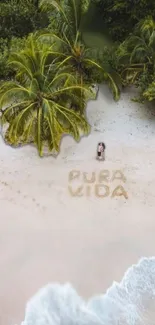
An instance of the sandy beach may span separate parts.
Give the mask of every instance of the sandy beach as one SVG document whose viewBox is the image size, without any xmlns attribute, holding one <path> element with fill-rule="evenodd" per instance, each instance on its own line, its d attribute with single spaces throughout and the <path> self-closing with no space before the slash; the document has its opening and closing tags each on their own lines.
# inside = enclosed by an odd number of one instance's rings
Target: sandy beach
<svg viewBox="0 0 155 325">
<path fill-rule="evenodd" d="M 147 105 L 142 105 L 132 102 L 130 98 L 135 96 L 133 91 L 124 91 L 119 102 L 114 102 L 107 87 L 103 86 L 100 90 L 97 101 L 89 102 L 87 112 L 92 129 L 91 134 L 77 143 L 70 137 L 63 137 L 61 151 L 57 159 L 50 157 L 39 158 L 36 149 L 30 146 L 14 149 L 7 146 L 0 138 L 0 275 L 0 325 L 19 325 L 24 318 L 26 302 L 42 287 L 51 282 L 70 282 L 81 296 L 87 298 L 95 294 L 106 291 L 113 281 L 120 281 L 128 268 L 142 257 L 155 255 L 155 208 L 154 200 L 155 178 L 155 112 Z M 68 188 L 68 175 L 71 170 L 98 174 L 103 169 L 109 170 L 112 179 L 114 170 L 121 170 L 126 179 L 124 184 L 117 180 L 109 182 L 110 195 L 104 198 L 95 197 L 93 184 L 90 196 L 86 196 L 85 191 L 82 197 L 71 197 Z M 99 141 L 104 141 L 106 145 L 106 159 L 104 163 L 96 160 L 96 146 Z M 112 192 L 118 184 L 123 185 L 128 195 L 128 200 L 122 196 L 111 198 Z"/>
</svg>

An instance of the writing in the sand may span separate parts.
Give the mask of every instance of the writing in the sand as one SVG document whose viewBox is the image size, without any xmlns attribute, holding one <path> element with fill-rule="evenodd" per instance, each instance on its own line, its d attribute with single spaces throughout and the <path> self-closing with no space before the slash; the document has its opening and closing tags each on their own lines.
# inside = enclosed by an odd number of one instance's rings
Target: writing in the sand
<svg viewBox="0 0 155 325">
<path fill-rule="evenodd" d="M 110 198 L 119 197 L 123 197 L 128 200 L 128 194 L 124 186 L 126 182 L 126 178 L 122 171 L 120 170 L 108 171 L 110 170 L 102 170 L 98 173 L 92 172 L 82 172 L 78 170 L 72 170 L 69 174 L 69 179 L 68 177 L 69 183 L 68 188 L 69 192 L 72 197 L 81 197 L 85 196 L 89 197 L 93 195 L 92 194 L 99 198 L 112 197 Z M 81 184 L 77 186 L 77 182 Z M 111 183 L 113 184 L 108 184 Z"/>
</svg>

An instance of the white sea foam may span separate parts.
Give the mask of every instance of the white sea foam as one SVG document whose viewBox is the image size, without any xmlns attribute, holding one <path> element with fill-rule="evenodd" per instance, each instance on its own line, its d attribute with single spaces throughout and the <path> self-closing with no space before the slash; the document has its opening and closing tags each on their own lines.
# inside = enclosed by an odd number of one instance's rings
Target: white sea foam
<svg viewBox="0 0 155 325">
<path fill-rule="evenodd" d="M 155 257 L 150 258 L 145 258 L 141 259 L 137 265 L 133 265 L 125 274 L 121 282 L 119 283 L 114 283 L 108 290 L 106 294 L 97 297 L 93 297 L 88 303 L 88 307 L 96 313 L 103 323 L 115 325 L 118 324 L 127 324 L 131 325 L 140 324 L 149 324 L 155 324 L 155 318 L 151 319 L 146 319 L 153 315 L 151 312 L 153 308 L 155 312 Z"/>
<path fill-rule="evenodd" d="M 21 325 L 54 325 L 58 324 L 69 325 L 78 325 L 76 324 L 85 325 L 101 325 L 101 322 L 98 320 L 96 315 L 92 311 L 88 309 L 86 303 L 83 299 L 79 297 L 75 290 L 74 290 L 70 284 L 61 285 L 59 284 L 51 284 L 40 290 L 29 302 L 26 309 L 26 313 L 25 320 Z"/>
<path fill-rule="evenodd" d="M 105 294 L 91 298 L 88 302 L 84 301 L 77 293 L 70 284 L 61 285 L 59 284 L 49 284 L 38 292 L 27 304 L 25 319 L 22 325 L 102 325 L 121 325 L 133 325 L 144 324 L 151 325 L 155 324 L 155 257 L 143 258 L 135 265 L 128 269 L 120 283 L 114 282 Z"/>
</svg>

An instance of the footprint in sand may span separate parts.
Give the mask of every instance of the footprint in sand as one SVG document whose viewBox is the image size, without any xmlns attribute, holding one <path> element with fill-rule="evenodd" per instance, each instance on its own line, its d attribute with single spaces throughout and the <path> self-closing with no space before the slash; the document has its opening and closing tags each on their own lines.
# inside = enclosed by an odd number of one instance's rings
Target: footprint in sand
<svg viewBox="0 0 155 325">
<path fill-rule="evenodd" d="M 23 199 L 31 199 L 36 205 L 36 207 L 40 208 L 45 211 L 46 209 L 46 207 L 45 206 L 41 206 L 40 203 L 37 203 L 36 198 L 29 197 L 29 196 L 25 194 L 24 196 L 23 194 Z M 23 193 L 19 190 L 15 193 L 21 194 Z M 11 202 L 15 200 L 12 198 L 9 199 L 10 203 Z M 23 205 L 21 202 L 21 205 L 26 207 L 27 205 L 28 204 L 24 205 L 26 204 Z"/>
<path fill-rule="evenodd" d="M 3 185 L 8 186 L 8 183 L 4 182 L 1 182 Z"/>
</svg>

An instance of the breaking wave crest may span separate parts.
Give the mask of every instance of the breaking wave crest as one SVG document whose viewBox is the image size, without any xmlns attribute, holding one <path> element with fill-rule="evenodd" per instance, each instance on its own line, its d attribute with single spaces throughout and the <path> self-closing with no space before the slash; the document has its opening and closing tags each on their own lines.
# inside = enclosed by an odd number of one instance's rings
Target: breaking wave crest
<svg viewBox="0 0 155 325">
<path fill-rule="evenodd" d="M 93 297 L 87 301 L 81 298 L 70 284 L 61 285 L 59 284 L 49 284 L 38 292 L 28 303 L 26 309 L 25 319 L 22 325 L 102 325 L 151 325 L 155 324 L 155 257 L 149 258 L 142 258 L 138 264 L 134 265 L 128 269 L 120 283 L 114 282 L 105 294 Z"/>
</svg>

